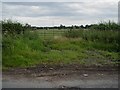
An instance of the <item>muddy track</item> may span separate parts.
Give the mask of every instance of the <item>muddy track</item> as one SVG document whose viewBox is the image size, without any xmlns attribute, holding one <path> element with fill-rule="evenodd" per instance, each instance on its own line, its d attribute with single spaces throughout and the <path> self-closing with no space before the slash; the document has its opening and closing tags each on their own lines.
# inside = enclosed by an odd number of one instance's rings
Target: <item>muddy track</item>
<svg viewBox="0 0 120 90">
<path fill-rule="evenodd" d="M 8 69 L 10 70 L 3 71 L 3 88 L 75 88 L 73 89 L 82 88 L 118 88 L 118 75 L 119 77 L 118 67 L 106 67 L 108 66 L 100 67 L 94 67 L 96 66 L 90 67 L 85 67 L 77 65 L 59 65 L 50 66 L 44 65 L 40 65 L 36 67 L 24 68 Z"/>
<path fill-rule="evenodd" d="M 3 84 L 2 82 L 3 88 L 118 88 L 118 72 L 116 71 L 86 71 L 82 70 L 78 71 L 64 70 L 65 71 L 60 71 L 41 73 L 25 74 L 7 74 L 4 73 L 3 76 Z"/>
<path fill-rule="evenodd" d="M 8 70 L 3 71 L 3 74 L 8 74 L 12 75 L 21 74 L 30 74 L 28 75 L 35 73 L 37 74 L 42 73 L 49 73 L 54 72 L 59 74 L 60 73 L 69 73 L 82 71 L 80 72 L 84 71 L 82 72 L 87 71 L 93 71 L 91 72 L 96 71 L 118 71 L 119 70 L 117 66 L 101 66 L 103 67 L 99 66 L 83 66 L 75 64 L 63 65 L 47 65 L 43 64 L 45 65 L 39 65 L 34 67 L 22 68 L 12 68 Z"/>
</svg>

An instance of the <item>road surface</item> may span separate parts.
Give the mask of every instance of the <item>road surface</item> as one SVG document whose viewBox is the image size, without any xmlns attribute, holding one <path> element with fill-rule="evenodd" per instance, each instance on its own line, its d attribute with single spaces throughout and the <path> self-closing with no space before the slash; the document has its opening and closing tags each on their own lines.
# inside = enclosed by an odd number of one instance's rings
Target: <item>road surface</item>
<svg viewBox="0 0 120 90">
<path fill-rule="evenodd" d="M 29 75 L 19 75 L 19 74 L 17 75 L 3 74 L 2 87 L 5 88 L 69 88 L 73 87 L 78 88 L 118 88 L 118 72 L 116 71 L 86 71 L 82 72 L 80 71 L 74 72 L 74 71 L 70 73 L 58 73 L 52 72 L 48 74 L 49 73 L 43 74 L 36 74 L 36 73 Z"/>
</svg>

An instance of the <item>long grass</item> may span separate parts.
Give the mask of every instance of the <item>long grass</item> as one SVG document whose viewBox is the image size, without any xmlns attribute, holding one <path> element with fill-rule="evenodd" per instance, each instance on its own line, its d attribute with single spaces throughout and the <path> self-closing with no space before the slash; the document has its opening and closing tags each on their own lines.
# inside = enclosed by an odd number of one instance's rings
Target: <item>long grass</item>
<svg viewBox="0 0 120 90">
<path fill-rule="evenodd" d="M 2 46 L 2 51 L 3 49 L 2 56 L 2 60 L 3 68 L 7 68 L 24 67 L 31 67 L 42 64 L 70 64 L 74 63 L 82 65 L 90 66 L 94 65 L 98 66 L 102 66 L 106 65 L 111 66 L 117 65 L 118 63 L 119 58 L 118 57 L 119 52 L 118 46 L 119 48 L 118 39 L 119 39 L 118 36 L 119 31 L 107 31 L 87 30 L 72 30 L 70 31 L 65 29 L 62 33 L 58 33 L 59 31 L 57 30 L 56 29 L 54 34 L 51 29 L 51 31 L 48 30 L 44 33 L 52 33 L 50 36 L 41 36 L 41 33 L 45 31 L 35 30 L 37 31 L 25 31 L 24 34 L 17 34 L 16 37 L 9 35 L 3 35 Z"/>
<path fill-rule="evenodd" d="M 111 60 L 115 61 L 118 60 L 118 56 L 117 58 L 118 53 L 113 51 L 115 47 L 113 44 L 109 44 L 107 45 L 105 44 L 101 46 L 101 43 L 89 42 L 82 39 L 70 39 L 63 37 L 62 37 L 55 39 L 47 40 L 41 39 L 37 33 L 34 32 L 30 33 L 29 31 L 29 34 L 22 35 L 16 38 L 14 37 L 3 37 L 3 67 L 31 67 L 36 65 L 45 64 L 64 64 L 75 63 L 83 65 L 83 64 L 85 65 L 89 64 L 90 65 L 106 65 L 107 62 L 107 64 L 112 66 L 113 65 L 114 65 Z M 91 61 L 92 59 L 91 63 L 92 64 L 88 63 L 90 58 Z M 91 54 L 87 53 L 89 52 L 93 52 Z M 112 50 L 110 53 L 109 49 Z M 96 60 L 95 62 L 94 64 L 94 59 Z M 103 63 L 107 60 L 106 63 Z M 97 63 L 100 62 L 102 63 Z M 88 58 L 88 62 L 87 60 Z"/>
</svg>

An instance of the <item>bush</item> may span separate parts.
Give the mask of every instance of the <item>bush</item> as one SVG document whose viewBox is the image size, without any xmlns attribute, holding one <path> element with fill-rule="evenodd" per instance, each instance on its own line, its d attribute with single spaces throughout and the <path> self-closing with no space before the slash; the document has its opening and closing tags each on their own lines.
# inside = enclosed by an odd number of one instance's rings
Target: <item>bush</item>
<svg viewBox="0 0 120 90">
<path fill-rule="evenodd" d="M 6 20 L 2 21 L 2 31 L 3 35 L 6 34 L 10 34 L 8 35 L 12 34 L 10 35 L 19 34 L 23 32 L 23 25 L 17 22 L 14 22 L 10 20 L 8 20 L 4 21 Z"/>
<path fill-rule="evenodd" d="M 98 24 L 91 25 L 90 29 L 99 30 L 108 30 L 111 31 L 109 30 L 118 31 L 120 30 L 120 25 L 114 22 L 108 21 L 110 22 L 101 22 Z"/>
<path fill-rule="evenodd" d="M 64 35 L 69 38 L 76 38 L 81 37 L 81 33 L 82 35 L 83 33 L 82 34 L 83 30 L 79 30 L 71 29 L 67 31 L 66 31 Z"/>
<path fill-rule="evenodd" d="M 118 37 L 119 31 L 108 31 L 104 30 L 106 31 L 92 30 L 72 30 L 65 32 L 65 34 L 64 35 L 69 38 L 81 38 L 88 41 L 98 42 L 111 43 L 118 43 L 119 38 Z"/>
<path fill-rule="evenodd" d="M 31 28 L 30 27 L 28 24 L 24 24 L 26 25 L 20 23 L 16 21 L 8 20 L 3 20 L 5 21 L 1 21 L 0 24 L 2 24 L 2 34 L 8 36 L 8 35 L 15 36 L 19 34 L 24 34 L 25 31 Z"/>
</svg>

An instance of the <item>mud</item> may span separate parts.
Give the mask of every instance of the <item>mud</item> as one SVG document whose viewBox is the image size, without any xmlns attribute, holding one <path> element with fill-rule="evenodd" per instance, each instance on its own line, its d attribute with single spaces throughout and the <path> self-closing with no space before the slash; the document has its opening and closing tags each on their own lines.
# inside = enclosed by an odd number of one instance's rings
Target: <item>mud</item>
<svg viewBox="0 0 120 90">
<path fill-rule="evenodd" d="M 98 69 L 100 70 L 92 69 L 80 69 L 74 70 L 69 68 L 59 69 L 50 68 L 50 70 L 43 71 L 39 70 L 35 71 L 35 69 L 30 69 L 32 71 L 29 71 L 29 69 L 27 69 L 24 71 L 23 69 L 9 71 L 3 72 L 3 84 L 2 82 L 3 88 L 118 88 L 118 71 L 116 70 L 108 70 Z M 21 71 L 19 72 L 17 74 L 17 71 Z M 26 71 L 26 73 L 24 72 Z"/>
</svg>

